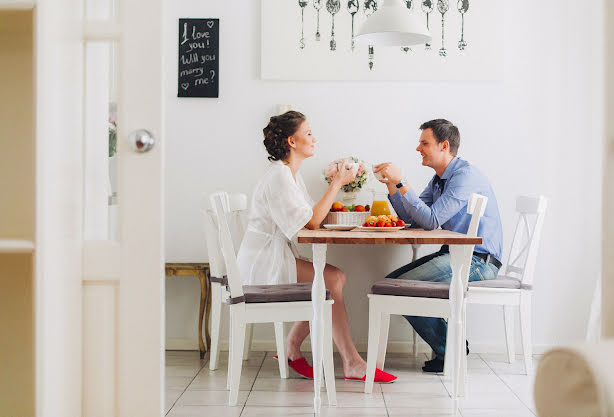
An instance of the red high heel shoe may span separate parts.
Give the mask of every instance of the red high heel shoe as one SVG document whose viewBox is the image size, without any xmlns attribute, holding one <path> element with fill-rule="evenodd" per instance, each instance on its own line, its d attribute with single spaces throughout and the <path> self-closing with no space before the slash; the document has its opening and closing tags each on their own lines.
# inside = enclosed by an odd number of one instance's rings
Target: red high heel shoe
<svg viewBox="0 0 614 417">
<path fill-rule="evenodd" d="M 303 357 L 292 361 L 288 358 L 288 366 L 296 372 L 302 377 L 306 379 L 313 379 L 313 369 L 308 363 L 306 359 Z M 278 359 L 277 354 L 273 358 Z"/>
<path fill-rule="evenodd" d="M 388 373 L 376 368 L 374 380 L 374 383 L 390 383 L 394 382 L 397 378 L 397 377 L 389 373 Z M 362 381 L 362 382 L 366 381 L 366 375 L 361 378 L 353 378 L 345 377 L 344 376 L 345 380 L 352 381 Z"/>
</svg>

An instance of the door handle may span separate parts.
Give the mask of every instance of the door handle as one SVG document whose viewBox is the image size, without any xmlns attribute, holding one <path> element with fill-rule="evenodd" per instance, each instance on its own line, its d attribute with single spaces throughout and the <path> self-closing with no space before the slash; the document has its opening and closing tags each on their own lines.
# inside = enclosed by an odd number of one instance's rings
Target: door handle
<svg viewBox="0 0 614 417">
<path fill-rule="evenodd" d="M 129 141 L 131 146 L 134 151 L 140 153 L 144 153 L 150 151 L 154 147 L 155 143 L 155 139 L 152 133 L 147 130 L 143 129 L 138 130 L 134 131 L 129 135 Z"/>
</svg>

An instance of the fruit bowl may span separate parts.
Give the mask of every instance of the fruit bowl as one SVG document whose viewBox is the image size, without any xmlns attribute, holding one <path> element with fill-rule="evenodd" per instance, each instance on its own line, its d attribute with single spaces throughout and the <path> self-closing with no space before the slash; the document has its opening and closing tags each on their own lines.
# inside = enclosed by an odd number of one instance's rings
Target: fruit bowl
<svg viewBox="0 0 614 417">
<path fill-rule="evenodd" d="M 324 221 L 323 224 L 336 224 L 353 225 L 358 226 L 362 225 L 369 216 L 371 212 L 329 212 Z"/>
</svg>

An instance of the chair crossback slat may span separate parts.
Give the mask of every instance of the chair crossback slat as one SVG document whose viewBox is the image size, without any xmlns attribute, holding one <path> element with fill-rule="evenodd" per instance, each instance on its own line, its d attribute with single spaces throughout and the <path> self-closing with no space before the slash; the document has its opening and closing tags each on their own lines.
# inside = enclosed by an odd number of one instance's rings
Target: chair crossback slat
<svg viewBox="0 0 614 417">
<path fill-rule="evenodd" d="M 223 192 L 218 192 L 210 196 L 211 203 L 217 218 L 220 247 L 227 273 L 228 287 L 232 298 L 243 297 L 243 291 L 241 278 L 228 223 L 227 216 L 230 212 L 230 204 L 227 193 Z"/>
<path fill-rule="evenodd" d="M 475 193 L 470 196 L 467 207 L 467 213 L 472 215 L 466 236 L 472 237 L 476 237 L 478 233 L 480 221 L 484 214 L 488 200 L 487 197 Z M 469 276 L 469 269 L 461 271 L 461 281 L 464 291 L 467 291 Z M 467 256 L 471 258 L 474 246 L 471 246 L 471 250 L 467 250 Z M 470 258 L 466 264 L 470 265 Z"/>
<path fill-rule="evenodd" d="M 223 278 L 226 274 L 226 269 L 225 265 L 218 241 L 218 226 L 215 213 L 211 210 L 201 209 L 201 216 L 204 228 L 211 277 Z"/>
<path fill-rule="evenodd" d="M 518 215 L 518 219 L 510 248 L 508 260 L 504 274 L 508 276 L 520 279 L 523 284 L 532 286 L 533 282 L 534 270 L 537 258 L 537 252 L 547 205 L 547 199 L 543 196 L 535 197 L 521 196 L 517 198 L 516 209 Z"/>
</svg>

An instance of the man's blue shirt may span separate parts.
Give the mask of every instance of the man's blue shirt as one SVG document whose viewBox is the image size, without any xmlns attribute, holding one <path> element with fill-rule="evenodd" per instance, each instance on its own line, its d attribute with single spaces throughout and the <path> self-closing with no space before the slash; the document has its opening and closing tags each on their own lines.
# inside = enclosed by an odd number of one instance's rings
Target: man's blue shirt
<svg viewBox="0 0 614 417">
<path fill-rule="evenodd" d="M 478 236 L 483 239 L 483 244 L 475 246 L 474 251 L 482 253 L 489 253 L 501 261 L 502 249 L 502 227 L 496 197 L 488 180 L 479 170 L 457 156 L 450 163 L 440 179 L 436 174 L 419 197 L 411 189 L 402 196 L 400 192 L 388 197 L 399 217 L 414 227 L 421 227 L 427 230 L 440 228 L 466 234 L 471 220 L 471 215 L 467 214 L 467 204 L 472 193 L 476 193 L 488 198 L 487 207 L 478 227 Z"/>
</svg>

